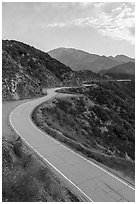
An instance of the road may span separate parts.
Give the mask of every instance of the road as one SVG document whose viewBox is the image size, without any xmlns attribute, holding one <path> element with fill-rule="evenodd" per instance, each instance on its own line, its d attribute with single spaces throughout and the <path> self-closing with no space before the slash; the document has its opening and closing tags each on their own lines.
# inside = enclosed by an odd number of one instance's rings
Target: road
<svg viewBox="0 0 137 204">
<path fill-rule="evenodd" d="M 47 95 L 43 97 L 25 103 L 21 105 L 14 109 L 10 115 L 10 122 L 15 131 L 20 135 L 22 139 L 42 157 L 60 176 L 66 180 L 68 184 L 70 184 L 82 194 L 86 201 L 101 202 L 135 202 L 135 191 L 133 187 L 118 178 L 104 169 L 98 166 L 91 161 L 90 161 L 71 150 L 65 146 L 37 128 L 34 124 L 31 119 L 31 114 L 34 108 L 38 105 L 50 99 L 56 95 L 57 88 L 47 89 Z"/>
</svg>

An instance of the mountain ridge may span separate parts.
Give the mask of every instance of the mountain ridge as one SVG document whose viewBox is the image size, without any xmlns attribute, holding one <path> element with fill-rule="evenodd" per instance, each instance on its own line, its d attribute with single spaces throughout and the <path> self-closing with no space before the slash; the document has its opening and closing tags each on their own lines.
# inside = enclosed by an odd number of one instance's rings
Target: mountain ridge
<svg viewBox="0 0 137 204">
<path fill-rule="evenodd" d="M 103 55 L 92 54 L 82 50 L 80 50 L 73 48 L 67 48 L 61 47 L 52 50 L 48 52 L 50 56 L 58 60 L 68 66 L 72 68 L 72 70 L 78 71 L 81 70 L 85 70 L 87 69 L 96 73 L 104 69 L 108 69 L 119 64 L 121 64 L 128 61 L 134 61 L 134 59 L 126 56 L 124 55 L 118 55 L 114 57 L 111 56 L 107 57 Z"/>
<path fill-rule="evenodd" d="M 119 62 L 124 62 L 122 63 L 127 62 L 135 62 L 135 58 L 132 58 L 122 54 L 118 55 L 117 55 L 113 57 L 114 56 L 109 56 L 109 58 L 113 59 Z"/>
<path fill-rule="evenodd" d="M 107 57 L 108 59 L 108 57 L 113 58 L 120 57 L 118 56 L 122 57 L 126 57 L 132 60 L 136 60 L 135 59 L 134 57 L 131 57 L 127 55 L 121 53 L 121 54 L 112 55 L 108 55 L 108 56 L 103 54 L 103 55 L 95 53 L 92 53 L 78 48 L 70 47 L 59 47 L 52 49 L 47 52 L 48 53 L 51 51 L 57 51 L 58 49 L 62 50 L 60 49 L 65 50 L 71 50 L 80 51 L 85 53 L 94 55 L 103 57 Z"/>
</svg>

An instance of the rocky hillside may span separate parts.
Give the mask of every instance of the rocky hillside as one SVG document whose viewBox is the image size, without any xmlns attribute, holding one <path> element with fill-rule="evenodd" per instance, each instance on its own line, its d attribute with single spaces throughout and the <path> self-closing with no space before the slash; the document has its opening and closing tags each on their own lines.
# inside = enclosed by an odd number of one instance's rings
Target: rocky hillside
<svg viewBox="0 0 137 204">
<path fill-rule="evenodd" d="M 135 95 L 134 82 L 93 82 L 91 86 L 78 88 L 73 88 L 66 90 L 61 91 L 64 92 L 75 94 L 74 97 L 58 98 L 53 100 L 47 103 L 42 103 L 34 113 L 33 118 L 40 127 L 54 135 L 54 136 L 61 141 L 65 141 L 65 143 L 81 152 L 98 161 L 106 165 L 119 171 L 119 170 L 132 177 L 134 173 L 134 169 L 132 165 L 134 163 L 135 155 L 135 136 L 134 132 L 135 124 L 135 101 L 134 99 Z M 53 130 L 56 130 L 54 134 Z M 55 136 L 57 134 L 58 132 L 58 136 Z"/>
<path fill-rule="evenodd" d="M 70 48 L 58 48 L 48 52 L 50 56 L 58 60 L 71 68 L 76 71 L 83 70 L 89 70 L 95 72 L 99 72 L 99 71 L 104 69 L 108 69 L 119 64 L 126 63 L 124 62 L 134 61 L 134 59 L 128 57 L 123 55 L 119 55 L 115 57 L 109 56 L 111 57 L 101 56 L 97 55 L 88 53 L 81 50 L 74 49 Z"/>
<path fill-rule="evenodd" d="M 42 94 L 42 87 L 47 87 L 59 85 L 67 72 L 71 72 L 70 68 L 69 68 L 53 59 L 47 54 L 30 46 L 23 43 L 11 40 L 11 41 L 6 40 L 2 42 L 2 50 L 3 54 L 2 59 L 2 69 L 3 91 L 3 99 L 6 100 L 13 100 L 31 97 Z"/>
<path fill-rule="evenodd" d="M 29 98 L 39 95 L 39 97 L 42 93 L 42 88 L 38 79 L 29 75 L 24 72 L 23 67 L 21 64 L 19 64 L 13 59 L 11 57 L 6 51 L 3 51 L 2 62 L 2 96 L 4 101 L 7 100 L 15 100 Z"/>
<path fill-rule="evenodd" d="M 3 95 L 3 100 L 15 100 L 34 97 L 34 96 L 38 96 L 42 94 L 42 88 L 76 84 L 86 80 L 89 81 L 94 78 L 100 78 L 100 75 L 90 72 L 80 73 L 82 72 L 77 73 L 73 71 L 68 67 L 56 60 L 51 57 L 46 53 L 24 43 L 12 40 L 2 40 L 2 79 L 3 83 L 2 87 Z"/>
</svg>

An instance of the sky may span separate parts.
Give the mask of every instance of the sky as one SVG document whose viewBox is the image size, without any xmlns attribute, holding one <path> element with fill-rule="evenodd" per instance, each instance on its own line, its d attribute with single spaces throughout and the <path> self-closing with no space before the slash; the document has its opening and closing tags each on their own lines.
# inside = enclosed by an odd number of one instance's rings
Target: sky
<svg viewBox="0 0 137 204">
<path fill-rule="evenodd" d="M 53 49 L 60 47 L 70 47 L 86 51 L 90 53 L 95 54 L 110 56 L 110 55 L 114 56 L 118 54 L 123 54 L 131 57 L 135 57 L 135 2 L 87 2 L 82 2 L 39 2 L 2 2 L 2 39 L 12 39 L 20 41 L 26 43 L 39 49 L 46 52 Z"/>
</svg>

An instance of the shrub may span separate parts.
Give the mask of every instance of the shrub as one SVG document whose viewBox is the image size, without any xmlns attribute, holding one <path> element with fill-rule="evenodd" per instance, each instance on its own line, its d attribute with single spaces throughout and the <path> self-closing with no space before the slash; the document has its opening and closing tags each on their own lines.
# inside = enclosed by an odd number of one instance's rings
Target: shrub
<svg viewBox="0 0 137 204">
<path fill-rule="evenodd" d="M 20 158 L 22 158 L 22 148 L 21 150 L 22 145 L 21 141 L 18 141 L 14 144 L 13 149 L 15 154 Z"/>
<path fill-rule="evenodd" d="M 57 200 L 58 196 L 60 199 L 62 197 L 61 192 L 61 188 L 59 187 L 60 186 L 54 183 L 51 183 L 49 186 L 50 193 L 54 200 Z"/>
</svg>

